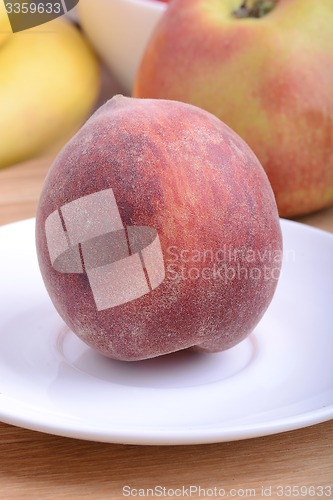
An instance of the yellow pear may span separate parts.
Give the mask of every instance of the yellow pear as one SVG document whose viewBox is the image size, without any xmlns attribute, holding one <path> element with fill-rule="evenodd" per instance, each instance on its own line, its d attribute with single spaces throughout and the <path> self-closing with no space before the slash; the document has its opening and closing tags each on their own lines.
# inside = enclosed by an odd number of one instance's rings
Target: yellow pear
<svg viewBox="0 0 333 500">
<path fill-rule="evenodd" d="M 0 1 L 0 46 L 8 39 L 12 32 L 8 17 L 6 11 L 5 5 L 4 3 Z"/>
<path fill-rule="evenodd" d="M 77 28 L 70 24 L 63 17 L 28 30 L 12 34 L 0 48 L 0 167 L 7 166 L 39 155 L 64 144 L 82 124 L 87 117 L 98 94 L 99 86 L 99 66 L 96 56 Z"/>
</svg>

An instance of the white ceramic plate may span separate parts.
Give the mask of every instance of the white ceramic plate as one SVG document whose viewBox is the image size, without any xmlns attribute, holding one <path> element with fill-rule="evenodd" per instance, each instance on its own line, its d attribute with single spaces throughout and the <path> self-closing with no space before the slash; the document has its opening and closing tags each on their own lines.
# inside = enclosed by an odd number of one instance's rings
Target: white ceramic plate
<svg viewBox="0 0 333 500">
<path fill-rule="evenodd" d="M 67 329 L 50 302 L 41 279 L 35 254 L 34 233 L 34 219 L 0 227 L 0 420 L 19 426 L 60 435 L 109 442 L 145 444 L 188 444 L 227 441 L 265 435 L 303 427 L 330 419 L 333 415 L 332 331 L 333 319 L 333 235 L 299 224 L 282 220 L 285 254 L 282 274 L 275 297 L 263 319 L 250 337 L 234 348 L 219 354 L 192 354 L 184 352 L 149 361 L 126 363 L 106 359 L 89 348 Z"/>
</svg>

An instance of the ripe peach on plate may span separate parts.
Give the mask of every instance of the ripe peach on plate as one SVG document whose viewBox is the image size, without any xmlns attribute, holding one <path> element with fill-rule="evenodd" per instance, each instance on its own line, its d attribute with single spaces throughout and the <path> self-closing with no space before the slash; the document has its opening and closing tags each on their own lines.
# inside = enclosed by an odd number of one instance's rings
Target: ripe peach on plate
<svg viewBox="0 0 333 500">
<path fill-rule="evenodd" d="M 279 276 L 282 249 L 281 234 L 275 199 L 266 175 L 254 153 L 238 135 L 213 115 L 192 105 L 166 100 L 135 99 L 116 96 L 99 109 L 58 155 L 46 179 L 39 202 L 36 225 L 37 250 L 40 268 L 49 294 L 59 313 L 70 328 L 85 342 L 107 356 L 123 360 L 138 360 L 157 356 L 188 348 L 211 352 L 227 349 L 238 343 L 251 332 L 265 312 L 273 296 Z"/>
</svg>

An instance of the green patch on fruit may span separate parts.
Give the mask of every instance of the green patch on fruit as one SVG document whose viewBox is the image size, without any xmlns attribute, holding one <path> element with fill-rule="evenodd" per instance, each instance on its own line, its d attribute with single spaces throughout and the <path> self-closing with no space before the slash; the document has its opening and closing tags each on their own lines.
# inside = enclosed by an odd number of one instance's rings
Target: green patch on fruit
<svg viewBox="0 0 333 500">
<path fill-rule="evenodd" d="M 234 11 L 233 14 L 236 18 L 242 19 L 247 18 L 260 18 L 265 16 L 271 12 L 277 4 L 278 0 L 258 0 L 252 1 L 248 0 L 244 0 L 239 8 Z"/>
</svg>

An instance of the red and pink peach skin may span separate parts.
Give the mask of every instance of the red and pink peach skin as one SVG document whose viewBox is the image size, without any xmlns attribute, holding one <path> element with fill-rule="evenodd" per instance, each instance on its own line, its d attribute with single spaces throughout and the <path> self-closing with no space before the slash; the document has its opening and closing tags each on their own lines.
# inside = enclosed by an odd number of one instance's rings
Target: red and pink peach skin
<svg viewBox="0 0 333 500">
<path fill-rule="evenodd" d="M 84 342 L 109 357 L 124 360 L 140 360 L 190 348 L 211 352 L 227 349 L 242 341 L 255 327 L 270 303 L 277 285 L 281 263 L 282 244 L 280 227 L 274 195 L 266 175 L 254 153 L 236 133 L 210 113 L 190 105 L 173 101 L 127 98 L 117 95 L 96 112 L 57 157 L 45 181 L 39 203 L 36 225 L 37 252 L 42 275 L 52 301 L 65 322 Z M 104 202 L 90 210 L 82 207 L 92 206 L 90 200 L 96 200 L 96 192 L 111 197 L 106 203 L 117 204 L 121 220 L 117 219 L 117 233 L 125 228 L 151 228 L 151 234 L 143 233 L 152 240 L 158 235 L 158 242 L 149 255 L 142 250 L 143 260 L 156 258 L 155 286 L 136 298 L 99 310 L 96 306 L 89 278 L 89 270 L 55 269 L 52 263 L 67 247 L 65 242 L 55 253 L 56 243 L 48 243 L 46 228 L 51 213 L 62 214 L 61 239 L 67 227 L 68 248 L 72 249 L 82 240 L 107 232 L 108 223 L 96 225 L 95 218 L 107 217 Z M 110 284 L 116 292 L 125 295 L 138 277 L 125 272 L 121 279 Z M 89 258 L 95 267 L 97 260 L 110 266 L 104 255 L 106 245 L 99 246 L 96 238 L 96 256 L 93 245 L 89 246 Z M 75 220 L 80 222 L 69 230 L 67 213 L 74 213 L 69 225 Z M 145 263 L 145 276 L 154 277 L 154 271 Z M 136 251 L 144 247 L 138 239 Z M 79 253 L 84 260 L 84 246 Z"/>
</svg>

